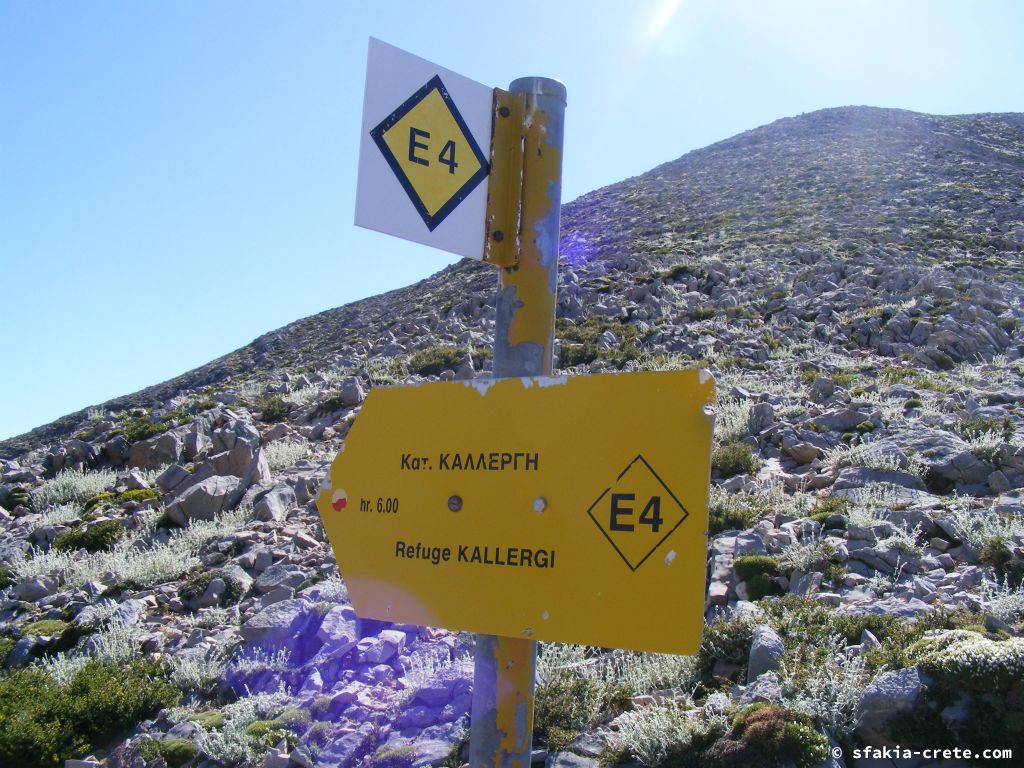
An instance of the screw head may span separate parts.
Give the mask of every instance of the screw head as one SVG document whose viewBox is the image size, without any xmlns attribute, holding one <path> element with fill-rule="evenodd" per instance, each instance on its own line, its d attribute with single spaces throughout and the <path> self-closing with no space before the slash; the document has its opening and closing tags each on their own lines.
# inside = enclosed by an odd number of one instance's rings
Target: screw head
<svg viewBox="0 0 1024 768">
<path fill-rule="evenodd" d="M 461 497 L 457 495 L 452 495 L 448 500 L 448 506 L 451 511 L 456 512 L 460 511 L 463 505 L 463 501 Z"/>
<path fill-rule="evenodd" d="M 499 108 L 499 115 L 504 118 L 510 117 L 510 110 L 507 106 L 503 106 Z"/>
<path fill-rule="evenodd" d="M 497 242 L 503 241 L 504 235 L 503 231 L 497 230 L 492 233 L 493 239 Z"/>
</svg>

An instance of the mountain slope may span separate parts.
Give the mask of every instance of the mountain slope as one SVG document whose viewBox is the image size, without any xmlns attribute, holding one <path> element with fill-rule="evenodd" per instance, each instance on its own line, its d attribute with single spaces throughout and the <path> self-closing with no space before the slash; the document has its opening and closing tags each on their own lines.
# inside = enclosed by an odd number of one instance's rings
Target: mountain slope
<svg viewBox="0 0 1024 768">
<path fill-rule="evenodd" d="M 610 287 L 605 272 L 624 270 L 643 278 L 664 265 L 775 261 L 769 272 L 777 290 L 788 290 L 801 265 L 823 260 L 868 274 L 893 267 L 973 267 L 986 281 L 1022 283 L 1020 256 L 1024 238 L 1024 114 L 940 116 L 865 107 L 843 107 L 783 119 L 688 154 L 638 177 L 592 192 L 563 207 L 561 313 L 572 317 Z M 336 362 L 356 366 L 363 355 L 380 353 L 392 339 L 413 349 L 425 328 L 449 342 L 480 328 L 470 321 L 493 310 L 493 275 L 490 268 L 463 261 L 417 284 L 308 317 L 262 336 L 246 346 L 172 380 L 104 403 L 105 410 L 150 406 L 186 390 L 223 386 L 262 372 L 294 370 Z M 0 444 L 0 456 L 11 457 L 41 442 L 70 434 L 86 415 L 84 410 Z M 402 332 L 406 323 L 416 332 Z"/>
<path fill-rule="evenodd" d="M 547 764 L 615 765 L 822 765 L 826 755 L 866 747 L 1024 749 L 1024 297 L 1022 282 L 1024 121 L 1020 115 L 930 116 L 892 110 L 843 108 L 777 121 L 583 197 L 564 207 L 556 349 L 559 368 L 568 373 L 706 367 L 716 383 L 703 639 L 695 658 L 652 655 L 541 644 L 535 739 Z M 185 375 L 5 442 L 0 469 L 0 714 L 0 763 L 50 767 L 91 753 L 102 768 L 167 764 L 346 768 L 355 765 L 461 765 L 472 694 L 471 635 L 357 617 L 315 504 L 332 457 L 338 454 L 370 388 L 394 383 L 489 377 L 495 290 L 494 269 L 465 261 L 414 285 L 300 320 Z M 604 403 L 594 419 L 626 418 L 644 402 Z M 421 563 L 428 579 L 445 565 Z"/>
</svg>

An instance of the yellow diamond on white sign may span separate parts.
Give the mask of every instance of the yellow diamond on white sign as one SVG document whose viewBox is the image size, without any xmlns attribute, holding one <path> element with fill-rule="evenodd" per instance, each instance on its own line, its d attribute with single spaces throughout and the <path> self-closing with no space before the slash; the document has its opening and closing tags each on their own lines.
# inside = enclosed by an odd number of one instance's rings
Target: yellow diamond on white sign
<svg viewBox="0 0 1024 768">
<path fill-rule="evenodd" d="M 439 76 L 435 76 L 369 132 L 429 230 L 433 231 L 488 174 L 488 163 Z"/>
</svg>

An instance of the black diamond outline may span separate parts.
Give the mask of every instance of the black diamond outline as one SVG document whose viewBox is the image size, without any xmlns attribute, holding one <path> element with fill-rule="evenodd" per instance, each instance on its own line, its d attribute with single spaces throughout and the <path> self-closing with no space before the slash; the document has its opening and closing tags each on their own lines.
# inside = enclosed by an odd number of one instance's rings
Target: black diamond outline
<svg viewBox="0 0 1024 768">
<path fill-rule="evenodd" d="M 489 162 L 482 152 L 439 76 L 435 75 L 380 123 L 369 132 L 371 136 L 429 230 L 432 232 L 479 184 L 489 173 Z M 384 140 L 383 135 L 424 99 L 436 88 L 465 137 L 474 155 L 480 164 L 480 169 L 470 177 L 440 209 L 433 216 L 429 213 L 391 149 Z"/>
<path fill-rule="evenodd" d="M 634 572 L 640 568 L 647 560 L 674 532 L 689 516 L 689 512 L 642 455 L 638 454 L 617 477 L 615 483 L 619 482 L 638 460 L 644 464 L 653 476 L 683 512 L 683 516 L 651 549 L 640 561 L 637 565 L 633 566 L 611 537 L 594 516 L 592 511 L 611 489 L 611 485 L 603 491 L 587 511 L 588 515 L 609 542 L 626 565 Z"/>
</svg>

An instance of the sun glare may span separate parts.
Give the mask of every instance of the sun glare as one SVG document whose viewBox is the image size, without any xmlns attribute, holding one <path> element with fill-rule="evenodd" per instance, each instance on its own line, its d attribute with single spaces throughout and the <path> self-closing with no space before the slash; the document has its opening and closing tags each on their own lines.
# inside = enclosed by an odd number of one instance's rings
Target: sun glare
<svg viewBox="0 0 1024 768">
<path fill-rule="evenodd" d="M 655 38 L 661 35 L 670 24 L 681 6 L 683 0 L 662 0 L 652 17 L 650 25 L 648 29 L 648 33 L 651 38 Z"/>
</svg>

